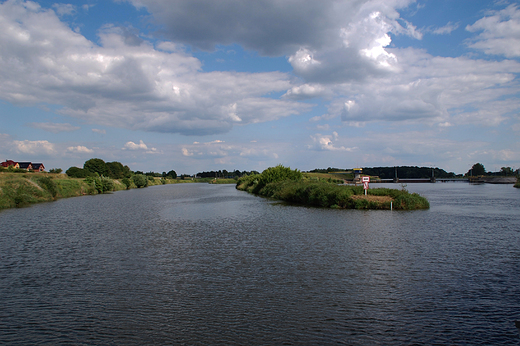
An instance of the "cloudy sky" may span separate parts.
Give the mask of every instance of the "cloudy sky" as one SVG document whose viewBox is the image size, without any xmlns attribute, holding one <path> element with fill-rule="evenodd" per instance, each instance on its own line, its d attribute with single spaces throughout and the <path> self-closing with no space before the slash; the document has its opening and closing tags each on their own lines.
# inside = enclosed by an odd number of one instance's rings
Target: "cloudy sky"
<svg viewBox="0 0 520 346">
<path fill-rule="evenodd" d="M 464 174 L 475 162 L 482 162 L 489 172 L 504 166 L 520 168 L 520 2 L 504 0 L 281 0 L 91 0 L 67 2 L 9 0 L 0 2 L 0 160 L 44 162 L 46 168 L 79 166 L 92 157 L 121 162 L 136 170 L 193 174 L 205 170 L 259 170 L 279 164 L 302 170 L 332 167 L 344 168 L 401 165 L 433 166 Z"/>
</svg>

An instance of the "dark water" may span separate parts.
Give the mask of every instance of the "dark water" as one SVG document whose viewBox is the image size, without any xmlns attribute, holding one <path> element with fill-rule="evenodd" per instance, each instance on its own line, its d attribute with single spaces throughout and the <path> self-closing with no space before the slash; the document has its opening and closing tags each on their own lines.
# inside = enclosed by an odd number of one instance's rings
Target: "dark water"
<svg viewBox="0 0 520 346">
<path fill-rule="evenodd" d="M 439 183 L 435 184 L 409 184 L 407 188 L 425 195 L 431 202 L 431 210 L 409 212 L 333 210 L 288 206 L 236 191 L 233 186 L 194 184 L 159 186 L 99 196 L 80 197 L 0 212 L 0 344 L 25 345 L 51 344 L 88 345 L 216 344 L 313 345 L 339 344 L 354 345 L 520 345 L 519 333 L 513 322 L 520 319 L 520 190 L 511 186 Z"/>
</svg>

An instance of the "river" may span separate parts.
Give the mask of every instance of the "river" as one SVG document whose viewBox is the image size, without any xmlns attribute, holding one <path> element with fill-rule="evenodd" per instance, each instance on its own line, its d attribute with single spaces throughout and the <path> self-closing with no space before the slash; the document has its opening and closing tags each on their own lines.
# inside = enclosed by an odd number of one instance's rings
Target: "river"
<svg viewBox="0 0 520 346">
<path fill-rule="evenodd" d="M 0 345 L 153 345 L 163 344 L 216 345 L 520 345 L 520 336 L 513 322 L 520 319 L 520 190 L 508 185 L 471 185 L 467 183 L 438 183 L 434 184 L 408 184 L 407 189 L 429 198 L 431 209 L 415 211 L 368 211 L 321 209 L 287 205 L 238 191 L 232 185 L 177 184 L 122 191 L 113 194 L 73 198 L 0 212 Z"/>
</svg>

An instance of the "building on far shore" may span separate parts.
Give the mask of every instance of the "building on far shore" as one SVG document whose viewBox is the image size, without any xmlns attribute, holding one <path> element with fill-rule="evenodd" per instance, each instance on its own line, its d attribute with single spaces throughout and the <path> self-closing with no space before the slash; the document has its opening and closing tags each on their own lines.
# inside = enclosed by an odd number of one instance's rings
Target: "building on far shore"
<svg viewBox="0 0 520 346">
<path fill-rule="evenodd" d="M 40 172 L 46 171 L 44 166 L 43 163 L 21 162 L 16 162 L 12 160 L 7 160 L 4 162 L 0 162 L 0 166 L 6 168 L 12 167 L 15 169 L 21 169 L 29 171 Z"/>
</svg>

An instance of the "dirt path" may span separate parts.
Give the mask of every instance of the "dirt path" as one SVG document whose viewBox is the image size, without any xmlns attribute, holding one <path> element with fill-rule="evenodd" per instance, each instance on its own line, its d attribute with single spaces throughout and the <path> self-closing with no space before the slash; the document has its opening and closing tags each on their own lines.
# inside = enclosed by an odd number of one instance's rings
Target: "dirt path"
<svg viewBox="0 0 520 346">
<path fill-rule="evenodd" d="M 391 197 L 387 196 L 380 196 L 366 195 L 368 196 L 362 195 L 354 195 L 350 197 L 355 200 L 359 199 L 363 199 L 367 200 L 371 202 L 380 202 L 378 203 L 392 202 L 393 200 Z"/>
</svg>

